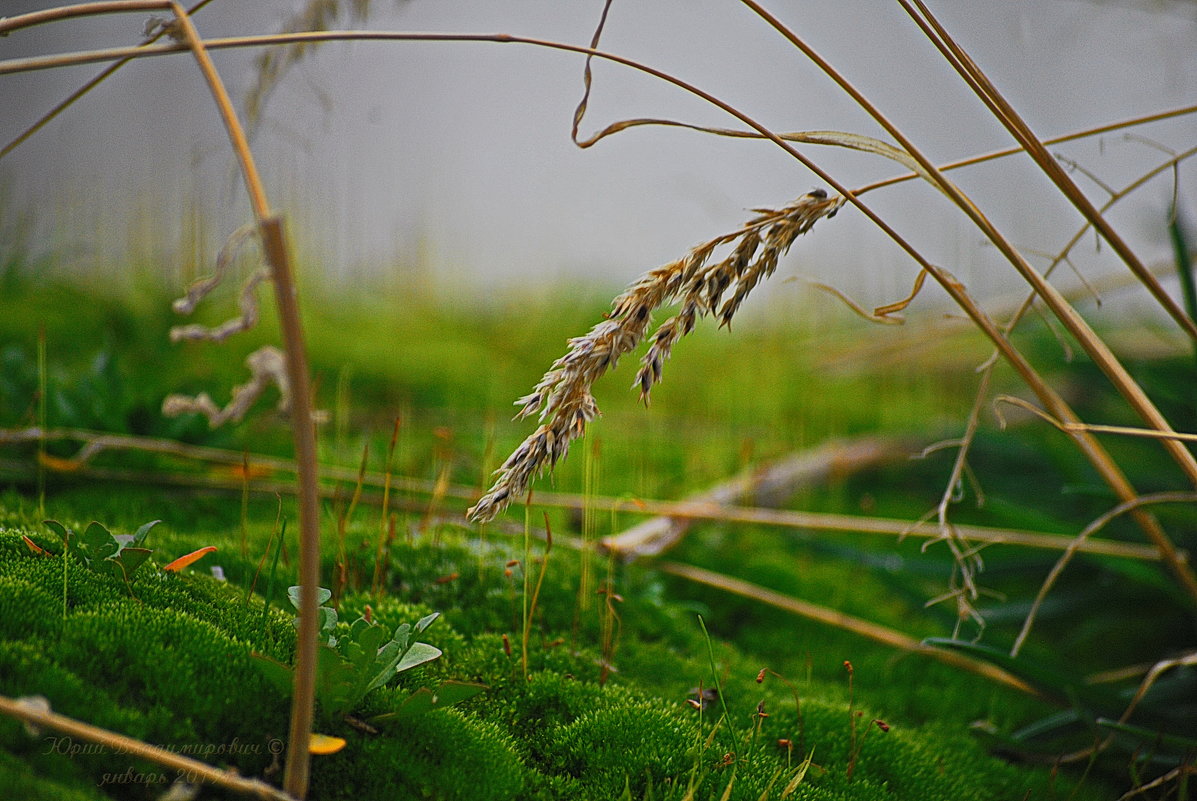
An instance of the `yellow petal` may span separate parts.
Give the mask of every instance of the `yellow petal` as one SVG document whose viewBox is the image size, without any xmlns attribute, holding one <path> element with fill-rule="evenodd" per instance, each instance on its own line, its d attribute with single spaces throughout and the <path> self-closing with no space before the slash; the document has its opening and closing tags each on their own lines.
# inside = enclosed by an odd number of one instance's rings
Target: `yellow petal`
<svg viewBox="0 0 1197 801">
<path fill-rule="evenodd" d="M 322 755 L 333 754 L 339 751 L 345 747 L 347 743 L 346 739 L 315 733 L 311 733 L 309 743 L 309 753 L 316 755 Z"/>
</svg>

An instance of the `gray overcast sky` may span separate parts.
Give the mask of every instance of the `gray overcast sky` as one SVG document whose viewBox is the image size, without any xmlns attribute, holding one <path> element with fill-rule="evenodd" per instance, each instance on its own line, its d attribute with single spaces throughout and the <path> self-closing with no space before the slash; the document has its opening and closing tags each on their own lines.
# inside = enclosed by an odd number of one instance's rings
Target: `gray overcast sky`
<svg viewBox="0 0 1197 801">
<path fill-rule="evenodd" d="M 819 184 L 806 169 L 769 143 L 724 140 L 683 130 L 636 128 L 581 152 L 569 140 L 570 119 L 581 92 L 581 58 L 529 47 L 489 44 L 327 44 L 292 70 L 272 97 L 254 144 L 274 204 L 288 216 L 296 243 L 334 275 L 365 269 L 410 269 L 413 262 L 463 282 L 503 285 L 537 276 L 582 276 L 618 285 L 743 221 L 749 207 L 779 205 Z M 209 256 L 250 214 L 207 91 L 188 57 L 169 57 L 132 64 L 0 163 L 6 215 L 33 210 L 41 240 L 86 270 L 128 252 L 175 260 L 182 232 L 199 224 L 200 251 Z M 1069 0 L 933 1 L 934 9 L 1042 136 L 1197 102 L 1197 21 L 1192 4 L 1073 2 Z M 722 0 L 615 0 L 602 47 L 677 74 L 781 130 L 839 129 L 880 136 L 879 129 L 821 74 L 739 3 Z M 766 4 L 835 64 L 938 161 L 1006 146 L 1009 142 L 895 3 L 882 0 L 793 0 Z M 369 28 L 516 33 L 586 44 L 602 3 L 555 0 L 375 0 Z M 781 275 L 801 274 L 841 285 L 869 304 L 890 301 L 909 287 L 915 268 L 856 212 L 846 212 L 797 244 Z M 869 195 L 886 217 L 932 257 L 983 292 L 1011 287 L 1009 272 L 931 189 L 911 184 Z M 957 174 L 985 211 L 1029 249 L 1055 250 L 1076 230 L 1075 218 L 1020 159 Z M 651 116 L 728 127 L 736 121 L 674 88 L 616 65 L 599 63 L 584 134 L 621 118 Z M 72 23 L 16 32 L 0 41 L 0 59 L 136 42 L 147 14 Z M 0 77 L 0 140 L 7 141 L 99 68 L 85 67 Z M 1056 148 L 1116 187 L 1161 160 L 1161 152 L 1118 135 Z M 272 32 L 299 2 L 217 2 L 196 18 L 207 36 Z M 1162 224 L 1172 186 L 1161 179 L 1113 217 L 1130 238 L 1166 255 Z M 901 171 L 878 157 L 809 146 L 802 149 L 851 186 Z M 1142 134 L 1178 151 L 1194 145 L 1197 121 L 1186 119 L 1144 127 Z M 215 54 L 221 74 L 241 97 L 253 79 L 251 52 Z M 1084 266 L 1096 272 L 1111 269 L 1107 257 L 1089 246 Z M 0 0 L 6 16 L 52 4 Z"/>
</svg>

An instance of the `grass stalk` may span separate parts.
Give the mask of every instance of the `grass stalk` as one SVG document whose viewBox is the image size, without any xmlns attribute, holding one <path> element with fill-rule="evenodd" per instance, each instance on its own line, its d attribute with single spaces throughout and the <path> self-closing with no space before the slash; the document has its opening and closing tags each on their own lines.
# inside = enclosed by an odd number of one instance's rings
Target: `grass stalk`
<svg viewBox="0 0 1197 801">
<path fill-rule="evenodd" d="M 1069 547 L 1062 553 L 1039 589 L 1021 628 L 1011 648 L 1011 656 L 1017 656 L 1028 636 L 1040 609 L 1048 594 L 1081 545 L 1091 536 L 1099 531 L 1117 517 L 1147 504 L 1170 503 L 1181 503 L 1192 504 L 1197 502 L 1197 493 L 1158 493 L 1149 495 L 1141 496 L 1134 501 L 1120 504 L 1099 517 L 1084 528 L 1077 536 Z"/>
<path fill-rule="evenodd" d="M 1181 116 L 1197 113 L 1197 105 L 1188 105 L 1174 108 L 1091 127 L 1068 133 L 1054 136 L 1041 140 L 1045 146 L 1060 144 Z M 1020 144 L 949 162 L 938 166 L 939 170 L 944 172 L 978 164 L 1024 152 L 1024 148 Z M 874 190 L 898 184 L 921 177 L 918 172 L 910 172 L 862 186 L 853 191 L 858 196 Z"/>
<path fill-rule="evenodd" d="M 44 322 L 39 324 L 37 339 L 37 377 L 38 387 L 37 410 L 38 427 L 36 480 L 38 503 L 38 517 L 43 520 L 46 516 L 45 506 L 46 472 L 46 439 L 48 399 L 47 355 L 47 342 Z"/>
<path fill-rule="evenodd" d="M 721 706 L 723 717 L 727 724 L 731 739 L 731 752 L 733 756 L 738 749 L 741 740 L 728 706 L 719 676 L 719 672 L 714 651 L 713 642 L 701 613 L 697 617 L 705 639 L 713 681 Z"/>
<path fill-rule="evenodd" d="M 1168 228 L 1176 265 L 1176 271 L 1181 287 L 1186 310 L 1190 317 L 1197 319 L 1197 280 L 1194 276 L 1192 260 L 1189 249 L 1187 233 L 1183 219 L 1174 201 L 1171 218 Z M 1197 358 L 1197 343 L 1193 343 L 1194 357 Z"/>
<path fill-rule="evenodd" d="M 267 621 L 267 617 L 273 601 L 278 561 L 285 541 L 287 519 L 283 518 L 278 533 L 278 538 L 275 545 L 263 599 L 263 606 L 262 623 L 264 628 Z M 268 550 L 270 544 L 268 540 L 267 546 Z"/>
<path fill-rule="evenodd" d="M 523 558 L 521 567 L 522 579 L 521 606 L 521 679 L 527 682 L 530 678 L 528 667 L 528 647 L 531 625 L 530 600 L 531 538 L 531 505 L 530 500 L 524 504 Z"/>
<path fill-rule="evenodd" d="M 337 525 L 337 573 L 333 590 L 333 606 L 337 609 L 340 599 L 348 584 L 348 555 L 345 543 L 348 523 L 352 517 L 361 498 L 369 453 L 368 441 L 363 447 L 361 459 L 353 494 L 347 508 L 343 508 L 338 516 Z"/>
<path fill-rule="evenodd" d="M 242 451 L 243 456 L 241 470 L 242 487 L 240 513 L 240 551 L 242 558 L 246 558 L 248 554 L 248 521 L 249 499 L 249 466 L 248 451 Z"/>
<path fill-rule="evenodd" d="M 375 564 L 371 584 L 372 594 L 376 597 L 381 593 L 386 570 L 386 546 L 389 541 L 392 530 L 389 524 L 390 502 L 390 492 L 392 484 L 392 472 L 394 455 L 401 425 L 401 418 L 396 415 L 390 440 L 388 446 L 383 483 L 383 490 L 382 509 L 379 526 L 378 538 L 375 556 Z"/>
</svg>

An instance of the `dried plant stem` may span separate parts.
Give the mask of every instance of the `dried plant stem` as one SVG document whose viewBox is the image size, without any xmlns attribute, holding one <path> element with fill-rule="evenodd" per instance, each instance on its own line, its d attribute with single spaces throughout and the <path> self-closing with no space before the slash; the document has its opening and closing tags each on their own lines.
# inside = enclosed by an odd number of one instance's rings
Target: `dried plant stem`
<svg viewBox="0 0 1197 801">
<path fill-rule="evenodd" d="M 243 795 L 271 801 L 294 801 L 294 797 L 260 780 L 242 777 L 234 771 L 223 770 L 168 750 L 40 708 L 21 700 L 0 696 L 0 713 L 23 721 L 30 726 L 42 727 L 63 733 L 71 737 L 105 746 L 112 752 L 144 759 L 174 770 L 183 775 Z"/>
<path fill-rule="evenodd" d="M 82 16 L 92 16 L 126 12 L 153 10 L 174 11 L 171 0 L 100 0 L 98 1 L 57 7 L 6 18 L 0 20 L 0 36 L 15 30 Z"/>
<path fill-rule="evenodd" d="M 1132 407 L 1152 427 L 1164 431 L 1172 430 L 1166 420 L 1105 344 L 1060 293 L 1038 273 L 962 191 L 928 160 L 926 156 L 854 86 L 804 41 L 752 0 L 741 0 L 799 49 L 831 78 L 896 139 L 899 143 L 934 179 L 938 185 L 953 201 L 979 227 L 1033 288 L 1107 376 Z M 1179 444 L 1166 441 L 1166 448 L 1191 482 L 1197 485 L 1197 462 L 1189 451 Z M 1197 334 L 1197 327 L 1177 308 L 1185 328 Z M 1192 581 L 1192 592 L 1197 600 L 1197 578 Z M 920 256 L 915 256 L 924 270 L 929 267 Z M 1148 286 L 1158 283 L 1148 272 Z M 856 198 L 850 196 L 849 201 L 860 207 Z M 890 234 L 888 226 L 882 226 L 883 230 Z M 876 222 L 876 215 L 868 215 Z"/>
<path fill-rule="evenodd" d="M 967 459 L 978 427 L 980 414 L 985 404 L 994 367 L 1001 352 L 996 351 L 983 367 L 981 381 L 963 434 L 956 444 L 957 454 L 941 500 L 934 511 L 942 530 L 949 531 L 948 508 L 967 467 Z M 1172 437 L 1186 440 L 1186 435 L 1143 429 L 1115 431 L 1109 427 L 1095 426 L 1078 423 L 1062 423 L 1039 409 L 1009 396 L 1000 396 L 994 403 L 1007 400 L 1037 414 L 1064 432 L 1115 433 L 1128 433 L 1132 431 L 1139 436 Z M 1180 161 L 1197 153 L 1197 147 L 1171 158 L 1132 181 L 1121 190 L 1114 192 L 1101 209 L 1103 213 L 1116 203 L 1152 178 L 1177 165 Z M 1091 225 L 1086 221 L 1054 258 L 1043 274 L 1049 276 L 1079 242 Z M 1010 334 L 1032 306 L 1036 294 L 1032 291 L 1016 308 L 1002 329 L 1006 337 Z M 1129 504 L 1128 509 L 1139 509 L 1132 499 L 1124 499 L 1124 504 Z M 980 566 L 979 554 L 970 557 L 975 565 Z M 954 548 L 954 537 L 948 537 L 949 545 Z M 964 552 L 976 553 L 968 549 Z"/>
<path fill-rule="evenodd" d="M 741 0 L 817 65 L 897 140 L 902 147 L 936 180 L 939 188 L 978 226 L 1042 298 L 1150 427 L 1169 432 L 1170 426 L 1106 346 L 1054 287 L 1043 279 L 967 197 L 930 162 L 922 152 L 852 84 L 796 34 L 752 0 Z M 1048 384 L 968 294 L 964 286 L 947 271 L 933 265 L 852 193 L 828 176 L 824 179 L 858 208 L 938 282 L 992 342 L 1042 402 L 1057 418 L 1073 424 L 1081 422 L 1062 397 Z M 1180 559 L 1174 546 L 1157 521 L 1140 508 L 1130 514 L 1158 549 L 1185 591 L 1197 602 L 1197 575 Z M 1133 501 L 1138 495 L 1122 471 L 1092 435 L 1085 432 L 1073 432 L 1069 435 L 1123 502 Z M 1165 447 L 1190 480 L 1197 484 L 1197 462 L 1189 451 L 1176 441 L 1165 440 Z"/>
<path fill-rule="evenodd" d="M 307 353 L 299 314 L 297 293 L 291 273 L 289 251 L 285 243 L 281 219 L 274 217 L 262 221 L 263 239 L 275 286 L 275 292 L 286 349 L 286 361 L 289 384 L 292 389 L 291 425 L 298 472 L 300 535 L 299 582 L 301 586 L 295 686 L 289 734 L 289 745 L 284 777 L 284 789 L 299 798 L 306 797 L 309 774 L 309 756 L 308 745 L 313 721 L 318 627 L 317 617 L 320 556 L 317 459 L 316 441 Z"/>
<path fill-rule="evenodd" d="M 930 11 L 922 0 L 898 0 L 902 6 L 970 87 L 1014 137 L 1055 185 L 1112 247 L 1125 264 L 1139 279 L 1161 306 L 1190 337 L 1197 339 L 1197 325 L 1165 290 L 1116 231 L 1077 186 L 1009 102 Z M 1190 479 L 1197 483 L 1197 472 L 1190 473 Z"/>
<path fill-rule="evenodd" d="M 1113 122 L 1043 139 L 1043 145 L 1055 145 L 1173 118 L 1197 113 L 1197 105 L 1189 105 Z M 981 154 L 976 155 L 939 165 L 938 169 L 943 172 L 983 163 L 1000 158 L 1025 152 L 1021 144 Z M 854 190 L 854 194 L 858 195 L 921 177 L 917 172 L 910 172 L 866 185 Z"/>
<path fill-rule="evenodd" d="M 77 101 L 133 59 L 122 59 L 110 65 L 44 114 L 12 140 L 0 149 L 0 159 L 3 158 Z M 201 0 L 186 11 L 192 17 L 213 0 Z M 160 30 L 148 36 L 143 45 L 150 45 L 166 34 L 166 30 Z"/>
<path fill-rule="evenodd" d="M 1094 424 L 1062 422 L 1022 399 L 1008 395 L 1000 395 L 994 399 L 995 410 L 1002 403 L 1013 405 L 1032 413 L 1061 431 L 1068 433 L 1082 431 L 1092 433 L 1100 433 L 1154 439 L 1168 438 L 1186 442 L 1197 442 L 1197 434 L 1174 432 L 1166 433 L 1151 429 Z"/>
<path fill-rule="evenodd" d="M 270 267 L 285 348 L 286 371 L 291 392 L 292 435 L 298 469 L 298 488 L 300 531 L 300 563 L 299 568 L 300 604 L 295 679 L 283 789 L 297 798 L 306 798 L 309 780 L 309 748 L 314 712 L 318 623 L 317 617 L 319 576 L 319 527 L 317 457 L 309 371 L 295 283 L 281 218 L 273 216 L 244 131 L 238 119 L 229 96 L 189 15 L 177 2 L 170 3 L 183 36 L 194 55 L 213 96 L 237 158 L 260 230 L 263 249 Z"/>
<path fill-rule="evenodd" d="M 1039 691 L 1011 674 L 990 664 L 974 660 L 957 652 L 933 648 L 902 632 L 826 607 L 786 595 L 734 577 L 686 564 L 659 561 L 655 566 L 660 571 L 729 593 L 767 604 L 799 616 L 841 629 L 896 649 L 923 654 L 951 665 L 959 667 L 1030 695 L 1039 696 Z"/>
<path fill-rule="evenodd" d="M 1040 587 L 1010 652 L 1012 657 L 1016 657 L 1029 635 L 1035 619 L 1046 597 L 1067 565 L 1083 543 L 1117 517 L 1130 511 L 1148 504 L 1169 503 L 1184 503 L 1191 504 L 1197 501 L 1197 493 L 1159 493 L 1138 497 L 1134 501 L 1120 504 L 1099 517 L 1083 529 L 1059 558 Z"/>
<path fill-rule="evenodd" d="M 629 513 L 676 520 L 707 520 L 821 531 L 835 531 L 898 537 L 935 538 L 940 534 L 922 527 L 919 521 L 818 513 L 688 501 L 667 501 L 538 491 L 533 500 L 534 506 L 575 509 L 592 507 L 594 511 Z M 262 469 L 293 473 L 297 467 L 292 460 L 187 445 L 173 441 L 94 434 L 110 447 L 125 447 L 174 455 L 235 467 L 248 458 L 250 491 L 268 494 L 295 494 L 295 483 L 276 481 L 257 476 Z M 107 480 L 125 480 L 166 485 L 197 486 L 239 492 L 246 486 L 242 474 L 217 475 L 158 471 L 153 474 L 109 468 L 90 468 L 85 460 L 67 463 L 72 474 Z M 1069 547 L 1072 537 L 1054 534 L 988 527 L 957 525 L 955 530 L 968 541 L 1061 551 Z M 1153 546 L 1092 538 L 1079 548 L 1079 552 L 1145 561 L 1160 561 L 1159 551 Z M 455 485 L 438 488 L 437 482 L 392 476 L 388 486 L 405 492 L 429 495 L 439 491 L 446 496 L 468 501 L 478 498 L 477 488 Z M 0 442 L 36 442 L 40 429 L 25 429 L 18 431 L 0 431 Z M 323 466 L 320 475 L 335 481 L 355 481 L 357 470 Z M 44 433 L 47 441 L 88 436 L 92 432 L 50 429 Z M 386 474 L 366 471 L 362 485 L 385 490 L 388 484 Z M 383 496 L 363 493 L 361 503 L 380 506 Z M 424 513 L 427 505 L 415 502 L 408 507 Z M 321 488 L 322 496 L 331 497 L 335 489 Z M 1183 563 L 1190 560 L 1186 551 L 1178 552 Z"/>
</svg>

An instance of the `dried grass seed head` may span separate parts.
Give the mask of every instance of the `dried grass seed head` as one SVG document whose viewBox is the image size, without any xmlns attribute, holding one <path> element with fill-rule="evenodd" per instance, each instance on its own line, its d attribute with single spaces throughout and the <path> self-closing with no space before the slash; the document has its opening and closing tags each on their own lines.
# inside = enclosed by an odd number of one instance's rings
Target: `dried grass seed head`
<svg viewBox="0 0 1197 801">
<path fill-rule="evenodd" d="M 820 218 L 834 215 L 845 201 L 842 197 L 829 198 L 825 191 L 817 188 L 781 209 L 753 209 L 758 215 L 737 231 L 702 243 L 681 259 L 646 272 L 613 300 L 611 311 L 584 336 L 569 339 L 567 353 L 555 361 L 530 393 L 516 400 L 517 419 L 537 414 L 541 425 L 508 458 L 498 470 L 492 488 L 466 513 L 473 522 L 489 522 L 515 498 L 525 494 L 531 481 L 565 457 L 571 443 L 599 413 L 591 391 L 592 383 L 617 365 L 620 358 L 637 347 L 647 335 L 654 310 L 680 299 L 679 312 L 660 325 L 652 335 L 652 342 L 641 362 L 634 385 L 647 404 L 652 386 L 659 382 L 675 342 L 692 331 L 698 319 L 708 314 L 719 316 L 722 325 L 728 325 L 752 289 L 775 271 L 781 255 Z M 717 263 L 708 264 L 717 247 L 732 244 L 730 255 Z M 733 294 L 724 301 L 728 289 Z"/>
</svg>

